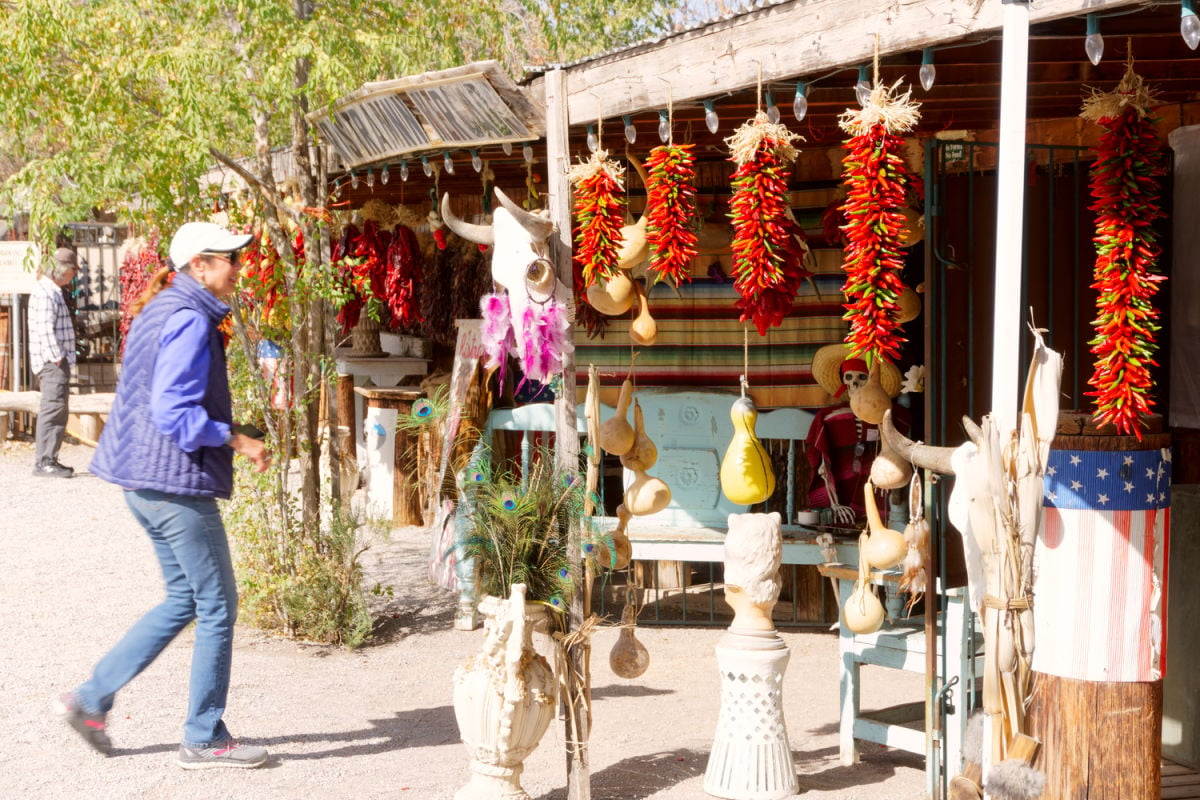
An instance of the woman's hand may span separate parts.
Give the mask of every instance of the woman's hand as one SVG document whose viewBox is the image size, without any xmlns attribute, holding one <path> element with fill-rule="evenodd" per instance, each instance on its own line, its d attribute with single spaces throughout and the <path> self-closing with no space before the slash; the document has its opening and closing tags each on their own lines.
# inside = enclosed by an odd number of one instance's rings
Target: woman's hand
<svg viewBox="0 0 1200 800">
<path fill-rule="evenodd" d="M 270 467 L 272 456 L 263 441 L 235 432 L 230 440 L 230 445 L 235 453 L 249 458 L 255 466 L 255 471 L 260 473 L 265 471 Z"/>
</svg>

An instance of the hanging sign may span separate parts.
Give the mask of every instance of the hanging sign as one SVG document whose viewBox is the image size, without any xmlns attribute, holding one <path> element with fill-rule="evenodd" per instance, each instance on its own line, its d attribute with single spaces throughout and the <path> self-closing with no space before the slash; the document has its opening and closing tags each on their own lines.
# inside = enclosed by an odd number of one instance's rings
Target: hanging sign
<svg viewBox="0 0 1200 800">
<path fill-rule="evenodd" d="M 0 294 L 31 294 L 37 283 L 36 265 L 40 262 L 40 249 L 32 242 L 17 241 L 13 242 L 0 242 Z"/>
</svg>

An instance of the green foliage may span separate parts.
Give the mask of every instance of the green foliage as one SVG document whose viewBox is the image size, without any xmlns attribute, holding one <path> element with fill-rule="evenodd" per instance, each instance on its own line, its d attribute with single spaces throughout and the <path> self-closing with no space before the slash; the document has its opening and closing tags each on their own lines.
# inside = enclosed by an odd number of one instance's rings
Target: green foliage
<svg viewBox="0 0 1200 800">
<path fill-rule="evenodd" d="M 510 468 L 497 470 L 487 456 L 475 460 L 463 473 L 462 498 L 470 524 L 464 543 L 465 556 L 475 559 L 476 574 L 481 593 L 507 598 L 511 584 L 526 583 L 528 600 L 546 603 L 560 610 L 566 608 L 573 594 L 576 576 L 571 575 L 568 548 L 570 526 L 582 517 L 584 484 L 577 474 L 566 473 L 556 468 L 553 452 L 540 446 L 532 451 L 528 473 L 524 479 Z"/>
<path fill-rule="evenodd" d="M 373 626 L 363 585 L 361 557 L 366 548 L 362 542 L 386 534 L 384 523 L 364 521 L 362 515 L 325 494 L 319 523 L 305 524 L 300 499 L 288 489 L 284 458 L 264 474 L 254 473 L 247 462 L 238 459 L 237 490 L 222 512 L 236 549 L 243 618 L 259 627 L 304 640 L 355 647 L 363 642 Z M 252 371 L 243 348 L 231 346 L 228 351 L 236 417 L 275 432 L 267 440 L 274 452 L 286 451 L 291 443 L 282 440 L 301 428 L 307 395 L 297 396 L 297 407 L 276 408 L 266 401 L 261 376 Z"/>
<path fill-rule="evenodd" d="M 241 0 L 237 3 L 196 0 L 182 14 L 175 0 L 90 0 L 25 0 L 0 4 L 0 28 L 6 35 L 0 52 L 0 108 L 6 109 L 0 152 L 13 158 L 17 172 L 0 176 L 6 194 L 18 193 L 39 236 L 50 236 L 62 222 L 86 219 L 95 208 L 153 220 L 167 229 L 207 208 L 200 181 L 218 153 L 237 158 L 255 154 L 257 125 L 270 147 L 294 146 L 293 120 L 328 105 L 367 81 L 386 79 L 497 58 L 513 76 L 525 65 L 566 61 L 664 30 L 671 5 L 662 0 L 574 0 L 570 3 L 527 0 L 459 0 L 453 3 L 358 0 L 298 4 L 293 0 Z"/>
</svg>

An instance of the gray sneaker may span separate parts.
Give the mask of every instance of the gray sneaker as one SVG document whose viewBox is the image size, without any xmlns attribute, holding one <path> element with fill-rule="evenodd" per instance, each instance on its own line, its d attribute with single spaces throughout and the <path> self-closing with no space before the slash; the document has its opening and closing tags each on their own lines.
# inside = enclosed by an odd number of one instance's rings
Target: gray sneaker
<svg viewBox="0 0 1200 800">
<path fill-rule="evenodd" d="M 70 725 L 96 751 L 106 756 L 110 754 L 112 746 L 106 732 L 106 714 L 92 714 L 84 710 L 73 692 L 68 692 L 56 698 L 54 704 L 56 713 Z"/>
<path fill-rule="evenodd" d="M 235 768 L 256 768 L 266 763 L 268 752 L 262 747 L 239 744 L 232 739 L 208 748 L 192 748 L 180 745 L 178 765 L 184 769 Z"/>
</svg>

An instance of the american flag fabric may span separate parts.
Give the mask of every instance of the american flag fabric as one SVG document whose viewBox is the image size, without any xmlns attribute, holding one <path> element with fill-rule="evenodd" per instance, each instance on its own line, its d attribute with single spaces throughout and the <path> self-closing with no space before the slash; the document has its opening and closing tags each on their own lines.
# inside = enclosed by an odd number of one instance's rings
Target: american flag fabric
<svg viewBox="0 0 1200 800">
<path fill-rule="evenodd" d="M 1159 680 L 1165 671 L 1167 566 L 1171 469 L 1169 448 L 1126 452 L 1051 450 L 1044 481 L 1045 524 L 1036 544 L 1034 567 L 1035 670 L 1062 677 L 1102 682 Z"/>
</svg>

